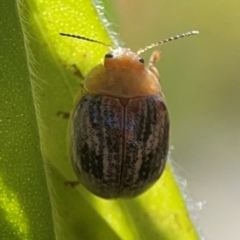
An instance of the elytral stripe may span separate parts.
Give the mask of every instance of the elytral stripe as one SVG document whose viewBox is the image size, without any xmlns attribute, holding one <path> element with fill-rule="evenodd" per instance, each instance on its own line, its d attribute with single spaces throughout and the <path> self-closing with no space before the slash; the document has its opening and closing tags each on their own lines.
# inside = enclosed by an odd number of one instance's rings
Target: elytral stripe
<svg viewBox="0 0 240 240">
<path fill-rule="evenodd" d="M 73 144 L 72 152 L 74 168 L 80 180 L 89 190 L 98 195 L 103 195 L 107 197 L 131 196 L 142 192 L 156 181 L 159 177 L 165 165 L 167 153 L 169 124 L 166 106 L 160 96 L 156 96 L 133 98 L 123 102 L 117 98 L 106 96 L 86 94 L 81 100 L 73 116 L 72 140 Z"/>
</svg>

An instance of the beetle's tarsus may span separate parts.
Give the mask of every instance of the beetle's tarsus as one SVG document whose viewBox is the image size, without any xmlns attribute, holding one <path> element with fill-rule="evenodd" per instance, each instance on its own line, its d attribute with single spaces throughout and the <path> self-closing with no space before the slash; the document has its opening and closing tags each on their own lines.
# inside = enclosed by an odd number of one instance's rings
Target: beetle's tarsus
<svg viewBox="0 0 240 240">
<path fill-rule="evenodd" d="M 57 116 L 60 116 L 64 119 L 69 119 L 70 117 L 70 113 L 61 111 L 58 111 L 57 114 Z"/>
<path fill-rule="evenodd" d="M 78 77 L 82 80 L 84 79 L 84 76 L 83 75 L 76 65 L 77 64 L 73 64 L 72 67 L 73 67 L 75 71 L 74 70 L 74 75 Z"/>
<path fill-rule="evenodd" d="M 66 181 L 65 184 L 67 186 L 74 188 L 80 184 L 80 182 L 78 181 Z"/>
<path fill-rule="evenodd" d="M 157 50 L 153 52 L 151 56 L 149 61 L 148 68 L 158 79 L 159 80 L 160 80 L 160 76 L 158 71 L 156 67 L 155 66 L 156 62 L 160 60 L 162 52 L 159 50 Z"/>
</svg>

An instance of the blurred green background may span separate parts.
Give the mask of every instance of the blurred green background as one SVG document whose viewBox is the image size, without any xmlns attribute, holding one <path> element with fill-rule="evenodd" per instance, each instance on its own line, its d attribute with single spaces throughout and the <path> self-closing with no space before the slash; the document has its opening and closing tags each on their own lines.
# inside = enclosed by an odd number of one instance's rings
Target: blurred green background
<svg viewBox="0 0 240 240">
<path fill-rule="evenodd" d="M 197 212 L 198 217 L 197 221 L 204 235 L 210 240 L 240 240 L 240 230 L 239 226 L 240 220 L 240 136 L 240 0 L 229 1 L 185 0 L 162 1 L 156 0 L 141 1 L 137 0 L 114 0 L 113 5 L 113 10 L 115 14 L 107 13 L 115 29 L 119 34 L 119 38 L 124 42 L 126 47 L 136 50 L 149 44 L 174 35 L 191 30 L 200 30 L 200 35 L 187 38 L 173 42 L 159 48 L 163 52 L 161 61 L 157 65 L 162 77 L 161 82 L 166 97 L 171 119 L 171 143 L 174 147 L 171 156 L 177 167 L 178 173 L 187 180 L 189 196 L 193 198 L 195 204 L 206 202 L 202 210 Z M 143 54 L 144 59 L 148 59 L 152 51 Z"/>
</svg>

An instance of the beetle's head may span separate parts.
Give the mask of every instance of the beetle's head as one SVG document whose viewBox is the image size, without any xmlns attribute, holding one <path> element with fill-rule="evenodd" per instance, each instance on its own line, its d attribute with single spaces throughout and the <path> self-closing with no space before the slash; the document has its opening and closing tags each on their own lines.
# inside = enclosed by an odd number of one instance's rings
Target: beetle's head
<svg viewBox="0 0 240 240">
<path fill-rule="evenodd" d="M 136 70 L 143 70 L 144 68 L 144 59 L 140 57 L 139 56 L 139 55 L 131 51 L 130 49 L 126 48 L 120 48 L 120 47 L 106 54 L 104 60 L 104 65 L 106 69 L 114 69 L 119 70 L 123 69 Z"/>
</svg>

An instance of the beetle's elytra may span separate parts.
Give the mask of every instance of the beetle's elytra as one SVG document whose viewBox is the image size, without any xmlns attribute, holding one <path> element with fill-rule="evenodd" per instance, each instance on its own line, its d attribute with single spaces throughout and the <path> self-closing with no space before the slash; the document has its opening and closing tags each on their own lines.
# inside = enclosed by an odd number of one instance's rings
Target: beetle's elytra
<svg viewBox="0 0 240 240">
<path fill-rule="evenodd" d="M 124 48 L 118 48 L 114 50 L 109 46 L 100 42 L 82 37 L 68 34 L 62 34 L 60 35 L 74 37 L 102 44 L 110 48 L 112 52 L 105 54 L 104 63 L 98 65 L 90 71 L 84 81 L 85 93 L 78 99 L 72 112 L 70 133 L 71 143 L 71 153 L 72 163 L 77 176 L 81 183 L 91 192 L 103 198 L 128 198 L 137 196 L 145 191 L 158 180 L 164 169 L 167 158 L 169 142 L 169 119 L 164 97 L 159 82 L 159 75 L 157 70 L 154 66 L 155 62 L 160 58 L 159 52 L 155 52 L 151 57 L 149 65 L 145 68 L 143 59 L 139 57 L 140 53 L 146 50 L 169 41 L 186 36 L 197 34 L 197 31 L 192 31 L 151 45 L 134 53 L 128 49 Z"/>
<path fill-rule="evenodd" d="M 138 97 L 129 99 L 121 99 L 109 96 L 90 94 L 86 94 L 80 101 L 73 115 L 72 124 L 73 163 L 78 176 L 81 176 L 81 181 L 89 190 L 97 195 L 105 198 L 132 197 L 141 193 L 154 183 L 160 177 L 165 165 L 168 147 L 169 121 L 166 106 L 159 96 Z"/>
</svg>

